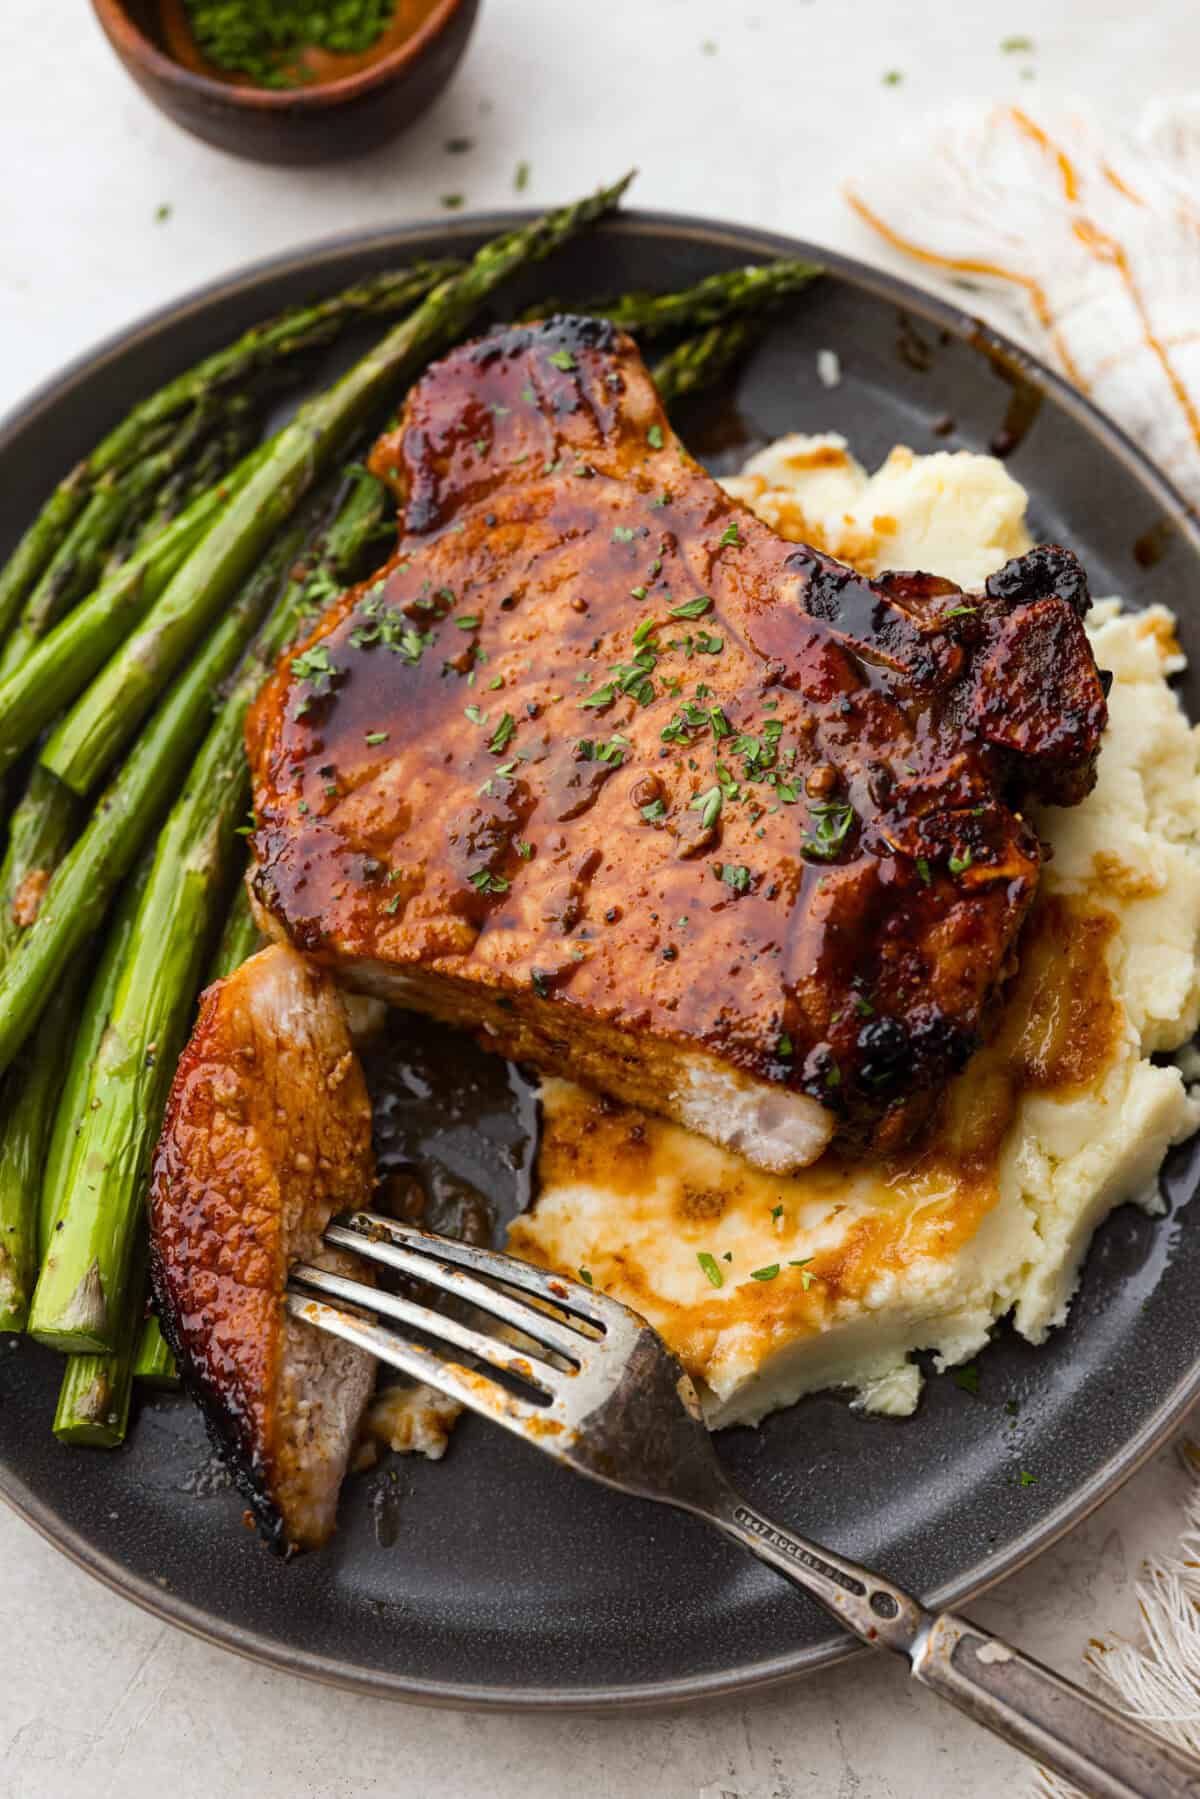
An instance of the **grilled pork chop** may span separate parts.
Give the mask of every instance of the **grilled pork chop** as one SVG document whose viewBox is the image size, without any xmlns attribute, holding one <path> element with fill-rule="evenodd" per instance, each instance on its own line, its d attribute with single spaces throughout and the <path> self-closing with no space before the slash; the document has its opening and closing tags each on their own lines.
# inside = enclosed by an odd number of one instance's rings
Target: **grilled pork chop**
<svg viewBox="0 0 1200 1799">
<path fill-rule="evenodd" d="M 322 1246 L 321 1235 L 333 1212 L 369 1203 L 373 1181 L 370 1107 L 343 1008 L 332 981 L 284 946 L 272 946 L 209 989 L 175 1079 L 154 1164 L 151 1192 L 152 1277 L 159 1317 L 188 1387 L 202 1406 L 213 1442 L 231 1465 L 267 1540 L 278 1549 L 319 1547 L 333 1530 L 338 1493 L 374 1377 L 374 1359 L 288 1316 L 282 1305 L 288 1270 L 298 1259 L 364 1279 L 358 1260 Z"/>
<path fill-rule="evenodd" d="M 599 321 L 561 318 L 461 347 L 426 374 L 372 460 L 404 508 L 400 546 L 379 578 L 343 596 L 264 688 L 247 725 L 257 820 L 252 888 L 265 923 L 350 985 L 481 1032 L 490 1047 L 673 1118 L 775 1171 L 815 1160 L 836 1128 L 887 1146 L 914 1128 L 934 1091 L 977 1045 L 1037 885 L 1042 848 L 1016 808 L 1027 793 L 1069 805 L 1088 792 L 1107 707 L 1081 620 L 1090 603 L 1084 574 L 1068 551 L 1043 547 L 1007 565 L 976 595 L 924 574 L 890 574 L 873 583 L 816 551 L 783 540 L 722 492 L 675 439 L 633 342 Z"/>
</svg>

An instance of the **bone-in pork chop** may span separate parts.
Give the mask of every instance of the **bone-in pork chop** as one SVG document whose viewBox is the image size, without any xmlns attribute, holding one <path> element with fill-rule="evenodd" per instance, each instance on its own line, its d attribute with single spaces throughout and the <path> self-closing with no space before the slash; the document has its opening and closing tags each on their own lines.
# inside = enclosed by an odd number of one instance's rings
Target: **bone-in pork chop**
<svg viewBox="0 0 1200 1799">
<path fill-rule="evenodd" d="M 399 549 L 378 578 L 340 598 L 262 691 L 247 728 L 256 806 L 254 894 L 265 923 L 348 984 L 479 1031 L 493 1048 L 674 1118 L 775 1171 L 811 1162 L 837 1129 L 887 1145 L 913 1128 L 936 1089 L 979 1043 L 1037 884 L 1042 849 L 1018 809 L 1027 793 L 1069 804 L 1088 791 L 1107 708 L 1081 619 L 1089 604 L 1085 575 L 1068 552 L 1048 546 L 1015 560 L 973 595 L 925 574 L 892 574 L 875 581 L 778 536 L 720 490 L 676 440 L 632 341 L 596 320 L 558 319 L 463 346 L 426 373 L 372 459 L 403 507 Z"/>
<path fill-rule="evenodd" d="M 203 1408 L 212 1438 L 247 1493 L 261 1529 L 276 1549 L 319 1547 L 333 1530 L 338 1493 L 374 1378 L 374 1358 L 289 1316 L 282 1301 L 290 1267 L 299 1259 L 364 1280 L 359 1261 L 322 1245 L 321 1235 L 333 1212 L 370 1204 L 373 1179 L 370 1106 L 343 1007 L 331 979 L 279 944 L 262 952 L 206 992 L 194 1032 L 179 1064 L 155 1158 L 151 1192 L 152 1275 L 159 1316 L 186 1383 Z"/>
</svg>

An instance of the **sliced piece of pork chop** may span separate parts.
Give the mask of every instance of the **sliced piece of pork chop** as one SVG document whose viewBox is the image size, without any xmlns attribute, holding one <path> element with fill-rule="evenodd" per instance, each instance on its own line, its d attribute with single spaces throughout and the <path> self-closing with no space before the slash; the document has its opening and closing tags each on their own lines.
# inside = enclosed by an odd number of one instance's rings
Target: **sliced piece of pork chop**
<svg viewBox="0 0 1200 1799">
<path fill-rule="evenodd" d="M 202 1406 L 211 1436 L 246 1492 L 260 1528 L 276 1550 L 319 1547 L 333 1530 L 339 1490 L 374 1379 L 374 1359 L 288 1316 L 283 1299 L 289 1268 L 299 1260 L 368 1280 L 363 1263 L 322 1245 L 322 1232 L 334 1212 L 369 1205 L 373 1184 L 370 1105 L 343 1007 L 331 979 L 282 945 L 258 953 L 204 995 L 196 1027 L 177 1070 L 153 1167 L 151 1194 L 152 1279 L 159 1317 L 188 1387 Z"/>
<path fill-rule="evenodd" d="M 815 1160 L 835 1129 L 883 1147 L 911 1131 L 938 1088 L 979 1043 L 1037 885 L 1042 847 L 1018 808 L 1029 793 L 1068 804 L 1087 792 L 1107 711 L 1081 618 L 1090 605 L 1084 573 L 1069 552 L 1048 546 L 1017 559 L 973 595 L 933 576 L 892 574 L 875 581 L 776 534 L 722 491 L 675 439 L 635 345 L 599 321 L 558 319 L 458 348 L 413 388 L 397 431 L 377 445 L 372 467 L 395 485 L 404 509 L 400 547 L 380 578 L 342 597 L 266 685 L 247 724 L 257 820 L 253 889 L 266 924 L 351 985 L 482 1032 L 489 1046 L 670 1117 L 778 1172 Z"/>
</svg>

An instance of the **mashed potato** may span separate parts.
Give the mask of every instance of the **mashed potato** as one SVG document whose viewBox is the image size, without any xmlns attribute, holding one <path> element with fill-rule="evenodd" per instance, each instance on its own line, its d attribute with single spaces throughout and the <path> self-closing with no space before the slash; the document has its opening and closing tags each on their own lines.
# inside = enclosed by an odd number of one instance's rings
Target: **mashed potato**
<svg viewBox="0 0 1200 1799">
<path fill-rule="evenodd" d="M 922 1378 L 910 1352 L 931 1349 L 943 1367 L 974 1356 L 1003 1314 L 1033 1343 L 1064 1319 L 1092 1231 L 1118 1202 L 1157 1203 L 1156 1176 L 1167 1149 L 1200 1122 L 1179 1070 L 1148 1059 L 1186 1044 L 1200 1019 L 1200 746 L 1166 681 L 1182 664 L 1170 615 L 1160 608 L 1127 616 L 1108 601 L 1088 621 L 1099 664 L 1115 675 L 1095 792 L 1075 810 L 1048 809 L 1037 824 L 1054 851 L 1022 947 L 1022 962 L 995 1037 L 950 1087 L 934 1136 L 901 1156 L 855 1161 L 837 1151 L 790 1179 L 768 1176 L 676 1126 L 608 1103 L 564 1081 L 546 1082 L 538 1206 L 509 1232 L 514 1252 L 591 1280 L 639 1309 L 667 1338 L 698 1383 L 711 1426 L 753 1421 L 819 1387 L 848 1386 L 866 1408 L 903 1414 L 914 1409 Z M 1027 545 L 1024 492 L 994 459 L 962 453 L 920 457 L 898 448 L 870 478 L 837 437 L 791 437 L 764 450 L 728 487 L 786 535 L 814 543 L 866 570 L 920 567 L 972 586 Z"/>
</svg>

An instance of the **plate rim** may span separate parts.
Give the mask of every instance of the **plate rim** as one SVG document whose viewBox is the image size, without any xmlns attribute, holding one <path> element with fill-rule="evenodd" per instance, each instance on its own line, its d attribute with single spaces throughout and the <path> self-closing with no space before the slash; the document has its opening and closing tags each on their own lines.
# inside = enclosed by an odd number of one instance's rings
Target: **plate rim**
<svg viewBox="0 0 1200 1799">
<path fill-rule="evenodd" d="M 144 1611 L 204 1641 L 271 1669 L 368 1696 L 447 1708 L 502 1712 L 652 1710 L 775 1686 L 866 1652 L 851 1638 L 832 1646 L 813 1645 L 742 1666 L 670 1679 L 558 1689 L 544 1686 L 501 1688 L 367 1668 L 277 1640 L 209 1613 L 134 1572 L 97 1547 L 0 1461 L 0 1499 L 76 1566 Z M 1043 389 L 1136 478 L 1200 560 L 1200 516 L 1167 476 L 1115 421 L 1032 353 L 974 314 L 884 269 L 807 240 L 688 213 L 633 209 L 604 220 L 599 232 L 697 240 L 754 257 L 788 256 L 819 262 L 835 276 L 944 330 Z M 0 456 L 98 367 L 156 334 L 282 275 L 318 273 L 348 253 L 402 248 L 408 242 L 437 238 L 447 245 L 523 225 L 539 215 L 534 208 L 469 213 L 453 220 L 425 219 L 398 226 L 343 232 L 246 264 L 146 313 L 72 358 L 0 418 Z M 1002 1551 L 924 1598 L 934 1609 L 968 1603 L 1063 1538 L 1150 1459 L 1200 1395 L 1200 1354 L 1134 1437 L 1127 1439 L 1096 1473 Z"/>
</svg>

